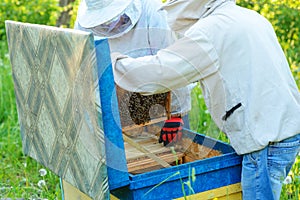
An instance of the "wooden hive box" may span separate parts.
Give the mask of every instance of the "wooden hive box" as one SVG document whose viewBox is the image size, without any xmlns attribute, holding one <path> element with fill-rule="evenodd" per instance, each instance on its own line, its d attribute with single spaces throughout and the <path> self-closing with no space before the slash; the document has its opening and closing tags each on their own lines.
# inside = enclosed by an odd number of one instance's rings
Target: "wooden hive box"
<svg viewBox="0 0 300 200">
<path fill-rule="evenodd" d="M 192 131 L 187 129 L 183 131 L 184 143 L 175 146 L 175 151 L 158 143 L 156 131 L 159 131 L 162 124 L 155 129 L 150 131 L 142 131 L 137 134 L 134 129 L 145 128 L 144 125 L 131 124 L 122 126 L 123 121 L 122 118 L 116 121 L 116 117 L 122 117 L 119 111 L 110 107 L 108 113 L 103 109 L 103 120 L 104 126 L 115 127 L 121 127 L 117 129 L 105 131 L 106 137 L 109 142 L 106 142 L 106 149 L 112 157 L 107 156 L 107 161 L 110 191 L 115 197 L 124 200 L 141 199 L 150 200 L 173 199 L 193 194 L 201 194 L 209 191 L 216 195 L 209 194 L 212 197 L 232 197 L 232 199 L 241 199 L 240 179 L 241 169 L 241 158 L 234 151 L 232 147 L 228 144 Z M 103 101 L 102 108 L 106 106 L 105 102 L 111 102 L 112 96 L 115 98 L 115 105 L 110 103 L 110 106 L 121 108 L 116 104 L 120 102 L 118 90 L 114 94 L 115 88 L 112 71 L 109 66 L 105 80 L 100 77 L 100 91 L 101 101 Z M 97 58 L 100 60 L 107 59 L 110 63 L 109 47 L 106 41 L 96 41 Z M 170 98 L 166 102 L 164 115 L 158 116 L 150 121 L 146 126 L 153 125 L 166 119 L 169 111 Z M 184 183 L 191 179 L 192 171 L 194 171 L 194 180 L 191 184 L 193 192 Z M 114 121 L 104 119 L 105 113 L 115 117 Z M 170 166 L 164 166 L 164 163 L 157 161 L 157 157 L 161 160 L 165 161 Z M 104 68 L 107 64 L 103 65 L 100 61 L 98 68 Z M 104 94 L 113 94 L 105 100 Z M 112 87 L 101 87 L 102 84 L 106 86 L 109 85 Z M 109 113 L 113 110 L 116 113 Z M 120 155 L 117 157 L 113 157 L 114 155 Z M 125 161 L 120 164 L 121 160 Z M 101 92 L 101 88 L 105 90 Z M 120 167 L 122 163 L 124 167 Z M 226 195 L 223 191 L 227 191 Z"/>
</svg>

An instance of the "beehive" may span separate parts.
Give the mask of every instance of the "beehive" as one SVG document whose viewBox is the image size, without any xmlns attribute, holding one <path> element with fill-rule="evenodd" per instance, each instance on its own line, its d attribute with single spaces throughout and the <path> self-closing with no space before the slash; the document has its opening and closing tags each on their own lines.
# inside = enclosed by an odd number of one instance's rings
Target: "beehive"
<svg viewBox="0 0 300 200">
<path fill-rule="evenodd" d="M 125 154 L 108 160 L 108 168 L 110 191 L 115 197 L 124 200 L 151 200 L 172 199 L 182 197 L 190 194 L 190 190 L 184 183 L 190 180 L 192 170 L 194 169 L 195 173 L 195 180 L 192 184 L 193 190 L 196 194 L 215 189 L 225 187 L 233 187 L 240 182 L 241 166 L 241 159 L 234 151 L 230 145 L 187 129 L 183 129 L 184 145 L 174 146 L 175 150 L 173 152 L 169 147 L 165 147 L 157 143 L 157 136 L 155 132 L 159 131 L 160 127 L 151 133 L 142 131 L 139 135 L 129 133 L 135 126 L 123 127 L 108 116 L 103 121 L 107 127 L 112 127 L 119 126 L 120 129 L 109 130 L 105 131 L 108 142 L 106 142 L 107 153 L 108 157 L 115 155 L 120 155 L 121 151 Z M 100 83 L 100 94 L 103 104 L 112 98 L 111 96 L 105 97 L 106 94 L 111 94 L 115 87 L 111 81 L 113 77 L 111 69 L 108 76 L 104 79 L 100 79 L 103 85 L 110 85 L 110 87 L 102 87 L 102 92 Z M 98 58 L 109 56 L 100 52 L 101 49 L 107 48 L 105 41 L 99 41 L 99 45 L 96 44 L 96 49 L 99 49 Z M 171 165 L 164 167 L 163 163 L 155 161 L 157 157 Z M 131 140 L 135 140 L 135 146 L 125 141 L 128 136 Z M 240 190 L 238 189 L 231 193 L 235 196 L 240 197 Z M 122 116 L 115 109 L 111 116 Z M 140 147 L 147 149 L 149 153 L 141 152 Z M 206 153 L 201 156 L 202 149 L 206 149 Z M 120 151 L 113 146 L 124 149 Z M 112 109 L 107 108 L 108 114 Z M 102 106 L 103 112 L 107 109 Z M 150 124 L 155 125 L 155 120 Z M 154 160 L 152 153 L 156 156 Z M 114 161 L 119 158 L 118 162 Z"/>
<path fill-rule="evenodd" d="M 157 133 L 161 129 L 154 126 L 168 117 L 168 106 L 169 100 L 165 100 L 165 95 L 155 98 L 161 110 L 155 111 L 149 116 L 146 111 L 141 118 L 121 120 L 124 116 L 119 110 L 118 100 L 111 65 L 109 46 L 107 40 L 94 41 L 91 34 L 84 32 L 46 26 L 14 22 L 7 22 L 9 46 L 13 69 L 13 73 L 20 121 L 23 147 L 24 152 L 52 170 L 62 178 L 62 187 L 63 199 L 83 192 L 87 195 L 83 199 L 109 199 L 109 192 L 119 199 L 124 200 L 155 200 L 179 198 L 190 194 L 191 190 L 185 183 L 191 180 L 191 173 L 194 177 L 191 186 L 196 194 L 215 189 L 227 187 L 240 182 L 241 164 L 241 158 L 235 154 L 230 145 L 191 131 L 187 129 L 183 129 L 184 144 L 174 145 L 174 151 L 157 143 Z M 137 128 L 145 129 L 148 124 L 147 131 L 143 130 L 136 135 L 133 130 Z M 205 148 L 210 149 L 205 156 L 201 154 Z M 137 116 L 141 111 L 137 110 L 130 110 Z M 129 104 L 132 95 L 128 95 Z M 70 190 L 66 185 L 71 184 Z M 208 156 L 209 152 L 213 154 Z"/>
</svg>

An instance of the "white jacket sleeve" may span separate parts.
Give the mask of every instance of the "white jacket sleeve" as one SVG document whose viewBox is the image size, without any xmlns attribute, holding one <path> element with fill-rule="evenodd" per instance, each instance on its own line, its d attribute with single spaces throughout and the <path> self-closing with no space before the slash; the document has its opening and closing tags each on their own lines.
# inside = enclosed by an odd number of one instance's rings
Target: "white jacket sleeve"
<svg viewBox="0 0 300 200">
<path fill-rule="evenodd" d="M 126 90 L 137 92 L 144 94 L 151 94 L 164 92 L 185 86 L 208 76 L 217 71 L 219 66 L 217 53 L 212 44 L 206 35 L 198 31 L 197 30 L 197 35 L 190 34 L 191 37 L 184 37 L 165 49 L 158 51 L 157 55 L 140 57 L 135 59 L 133 58 L 121 56 L 117 54 L 112 54 L 114 75 L 115 81 L 118 85 Z"/>
</svg>

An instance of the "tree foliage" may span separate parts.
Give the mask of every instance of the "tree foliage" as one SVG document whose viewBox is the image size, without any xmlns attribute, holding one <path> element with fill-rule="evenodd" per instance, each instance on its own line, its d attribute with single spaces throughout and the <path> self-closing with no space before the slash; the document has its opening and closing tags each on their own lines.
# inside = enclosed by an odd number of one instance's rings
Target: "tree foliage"
<svg viewBox="0 0 300 200">
<path fill-rule="evenodd" d="M 300 0 L 237 0 L 238 4 L 242 6 L 256 11 L 261 14 L 269 20 L 272 24 L 276 32 L 279 41 L 286 55 L 292 71 L 297 82 L 298 86 L 300 86 L 300 24 Z"/>
<path fill-rule="evenodd" d="M 59 18 L 57 20 L 56 26 L 64 26 L 70 27 L 71 19 L 72 15 L 73 7 L 75 0 L 60 0 L 59 2 L 59 6 L 63 8 L 62 12 L 60 14 Z"/>
<path fill-rule="evenodd" d="M 55 24 L 57 17 L 59 13 L 59 8 L 57 0 L 2 0 L 0 4 L 0 39 L 5 39 L 5 27 L 4 20 L 11 20 L 24 22 L 35 23 L 40 24 L 51 25 Z"/>
<path fill-rule="evenodd" d="M 249 8 L 258 12 L 267 18 L 272 24 L 276 32 L 281 45 L 286 55 L 299 87 L 300 85 L 300 38 L 300 0 L 237 0 L 238 4 L 244 7 Z M 0 3 L 0 40 L 6 40 L 4 20 L 12 20 L 32 23 L 66 27 L 72 27 L 76 17 L 78 5 L 80 0 L 2 0 Z"/>
<path fill-rule="evenodd" d="M 5 26 L 4 21 L 7 20 L 11 20 L 39 24 L 49 25 L 53 26 L 72 27 L 76 14 L 78 4 L 79 0 L 70 0 L 64 1 L 66 0 L 1 0 L 0 5 L 0 40 L 5 40 L 6 38 Z"/>
</svg>

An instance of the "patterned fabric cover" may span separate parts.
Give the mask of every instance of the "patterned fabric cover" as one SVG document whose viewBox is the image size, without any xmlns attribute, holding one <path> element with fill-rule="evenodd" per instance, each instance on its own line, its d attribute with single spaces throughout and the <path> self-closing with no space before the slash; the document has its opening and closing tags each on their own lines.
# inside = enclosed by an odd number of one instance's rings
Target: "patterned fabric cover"
<svg viewBox="0 0 300 200">
<path fill-rule="evenodd" d="M 93 37 L 88 33 L 72 30 L 10 21 L 6 21 L 8 41 L 16 99 L 24 153 L 36 160 L 77 188 L 94 199 L 109 199 L 109 194 L 105 152 L 103 127 L 99 105 L 95 103 L 97 98 L 99 102 L 99 92 L 96 59 Z M 97 115 L 97 108 L 100 113 Z"/>
</svg>

